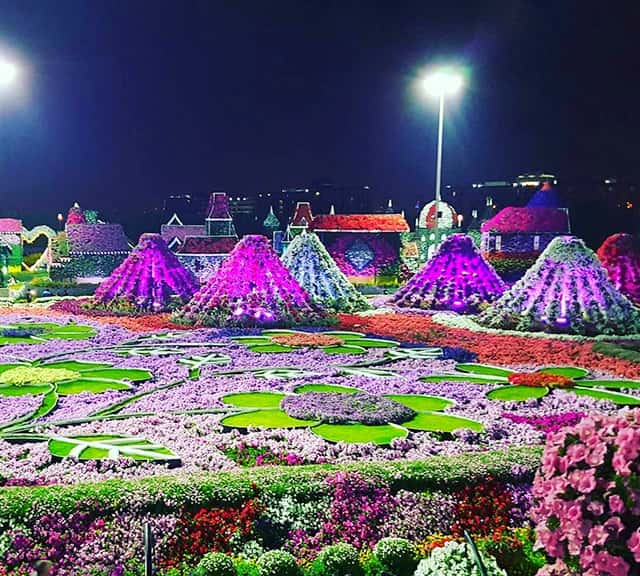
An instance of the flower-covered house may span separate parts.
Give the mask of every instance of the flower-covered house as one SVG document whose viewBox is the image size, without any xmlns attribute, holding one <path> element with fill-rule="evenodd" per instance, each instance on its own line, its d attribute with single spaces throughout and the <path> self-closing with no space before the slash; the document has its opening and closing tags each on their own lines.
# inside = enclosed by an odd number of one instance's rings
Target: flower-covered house
<svg viewBox="0 0 640 576">
<path fill-rule="evenodd" d="M 65 225 L 65 230 L 52 242 L 53 260 L 51 272 L 53 278 L 72 278 L 79 282 L 99 283 L 109 276 L 128 256 L 132 247 L 127 238 L 122 225 L 115 223 L 108 223 L 92 218 L 87 219 L 76 203 L 70 210 Z"/>
<path fill-rule="evenodd" d="M 490 219 L 481 225 L 481 250 L 483 255 L 505 279 L 517 279 L 532 265 L 550 242 L 558 236 L 570 234 L 571 230 L 568 209 L 558 206 L 557 196 L 552 188 L 543 186 L 526 207 L 505 207 Z M 545 194 L 549 194 L 547 201 Z"/>
<path fill-rule="evenodd" d="M 176 254 L 181 263 L 202 281 L 206 280 L 216 270 L 238 242 L 238 238 L 233 221 L 229 211 L 229 200 L 226 193 L 216 192 L 210 194 L 209 204 L 204 224 L 184 224 L 178 215 L 174 214 L 168 222 L 161 227 L 161 236 L 167 244 Z"/>
<path fill-rule="evenodd" d="M 23 228 L 21 220 L 12 218 L 0 218 L 0 245 L 6 247 L 4 251 L 7 262 L 8 272 L 15 272 L 20 271 L 22 266 L 23 252 L 22 232 Z"/>
<path fill-rule="evenodd" d="M 311 217 L 310 229 L 317 234 L 340 269 L 352 283 L 392 285 L 397 284 L 401 265 L 401 251 L 402 247 L 401 234 L 409 231 L 409 226 L 403 214 L 327 214 Z"/>
</svg>

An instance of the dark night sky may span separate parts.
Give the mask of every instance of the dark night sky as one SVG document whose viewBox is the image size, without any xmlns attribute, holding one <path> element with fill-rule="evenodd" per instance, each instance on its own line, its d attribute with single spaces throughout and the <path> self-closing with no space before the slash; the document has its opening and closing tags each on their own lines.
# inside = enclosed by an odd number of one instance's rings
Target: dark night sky
<svg viewBox="0 0 640 576">
<path fill-rule="evenodd" d="M 432 197 L 436 110 L 430 102 L 418 101 L 410 88 L 420 67 L 442 59 L 459 63 L 471 70 L 466 90 L 448 109 L 445 157 L 445 183 L 510 177 L 527 170 L 553 170 L 562 177 L 620 175 L 637 178 L 640 92 L 638 76 L 638 21 L 631 2 L 554 2 L 509 0 L 460 2 L 347 0 L 225 2 L 141 0 L 0 0 L 0 44 L 15 50 L 30 67 L 28 100 L 19 104 L 6 95 L 0 98 L 0 210 L 54 215 L 75 200 L 108 213 L 115 204 L 137 211 L 146 205 L 158 205 L 166 195 L 222 188 L 235 194 L 247 194 L 305 184 L 321 176 L 342 184 L 370 184 L 384 197 L 395 197 L 399 204 Z"/>
</svg>

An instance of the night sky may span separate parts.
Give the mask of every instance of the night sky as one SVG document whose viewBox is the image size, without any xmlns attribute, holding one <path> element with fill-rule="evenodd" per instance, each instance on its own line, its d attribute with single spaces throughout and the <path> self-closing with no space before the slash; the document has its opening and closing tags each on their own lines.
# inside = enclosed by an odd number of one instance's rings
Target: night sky
<svg viewBox="0 0 640 576">
<path fill-rule="evenodd" d="M 325 178 L 343 185 L 369 184 L 383 198 L 394 197 L 399 205 L 433 197 L 436 116 L 434 103 L 416 96 L 412 86 L 421 68 L 437 62 L 457 63 L 470 71 L 465 91 L 448 107 L 444 183 L 510 178 L 526 170 L 556 171 L 562 179 L 616 175 L 637 179 L 639 126 L 638 26 L 631 2 L 554 2 L 508 0 L 459 2 L 346 0 L 225 2 L 140 0 L 0 0 L 0 45 L 28 66 L 28 84 L 24 92 L 0 96 L 0 215 L 18 212 L 28 221 L 47 217 L 51 221 L 75 200 L 109 214 L 115 206 L 133 212 L 160 204 L 168 194 L 201 193 L 217 188 L 236 194 L 255 194 Z"/>
</svg>

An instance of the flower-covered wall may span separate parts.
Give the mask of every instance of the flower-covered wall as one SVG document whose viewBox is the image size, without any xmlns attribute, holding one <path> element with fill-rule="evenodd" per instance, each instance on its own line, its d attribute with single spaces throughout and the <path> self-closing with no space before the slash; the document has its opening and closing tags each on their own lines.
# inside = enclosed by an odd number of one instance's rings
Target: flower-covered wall
<svg viewBox="0 0 640 576">
<path fill-rule="evenodd" d="M 393 285 L 397 284 L 400 267 L 400 241 L 398 233 L 359 233 L 339 232 L 337 233 L 318 233 L 321 239 L 332 257 L 342 272 L 355 284 L 370 284 Z"/>
<path fill-rule="evenodd" d="M 228 255 L 226 254 L 185 254 L 177 253 L 176 256 L 183 266 L 192 272 L 201 283 L 205 282 L 218 270 L 222 263 Z"/>
</svg>

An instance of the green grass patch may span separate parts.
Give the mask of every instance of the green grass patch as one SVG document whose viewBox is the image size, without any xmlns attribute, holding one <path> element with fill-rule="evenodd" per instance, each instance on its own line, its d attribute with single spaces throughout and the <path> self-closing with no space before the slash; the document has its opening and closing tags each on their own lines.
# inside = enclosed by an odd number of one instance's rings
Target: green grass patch
<svg viewBox="0 0 640 576">
<path fill-rule="evenodd" d="M 302 428 L 312 426 L 317 422 L 296 419 L 289 416 L 284 412 L 278 409 L 264 409 L 228 416 L 220 422 L 225 426 L 245 429 L 250 427 L 263 428 Z"/>
<path fill-rule="evenodd" d="M 402 404 L 418 412 L 436 411 L 440 411 L 456 403 L 455 402 L 446 398 L 434 396 L 422 395 L 418 395 L 406 394 L 408 395 L 398 394 L 395 395 L 386 395 L 386 397 Z"/>
<path fill-rule="evenodd" d="M 313 432 L 324 439 L 331 442 L 362 443 L 374 443 L 378 445 L 387 445 L 395 438 L 401 438 L 406 437 L 407 431 L 402 428 L 393 426 L 389 424 L 379 425 L 349 424 L 322 424 L 311 429 Z"/>
<path fill-rule="evenodd" d="M 575 387 L 568 390 L 580 396 L 589 396 L 597 399 L 610 401 L 618 405 L 627 405 L 636 406 L 640 405 L 640 398 L 621 393 L 603 390 L 578 387 Z"/>
<path fill-rule="evenodd" d="M 544 397 L 549 392 L 548 388 L 543 387 L 517 386 L 504 386 L 495 389 L 487 393 L 487 397 L 492 400 L 501 401 L 525 401 L 531 399 L 536 399 Z"/>
<path fill-rule="evenodd" d="M 296 387 L 293 392 L 300 393 L 314 392 L 329 393 L 346 393 L 353 394 L 359 392 L 359 390 L 355 388 L 351 387 L 335 385 L 325 384 L 307 384 Z"/>
<path fill-rule="evenodd" d="M 230 405 L 245 408 L 279 408 L 281 402 L 285 397 L 286 395 L 282 393 L 270 392 L 248 392 L 246 393 L 236 393 L 225 395 L 222 399 L 223 402 Z"/>
<path fill-rule="evenodd" d="M 457 416 L 435 412 L 430 413 L 419 413 L 410 421 L 403 423 L 404 426 L 411 430 L 422 431 L 445 432 L 449 433 L 459 429 L 469 429 L 475 431 L 482 431 L 484 427 L 481 423 L 473 420 Z"/>
<path fill-rule="evenodd" d="M 477 375 L 495 376 L 503 378 L 507 378 L 514 371 L 493 366 L 483 364 L 467 363 L 456 364 L 456 370 Z"/>
</svg>

